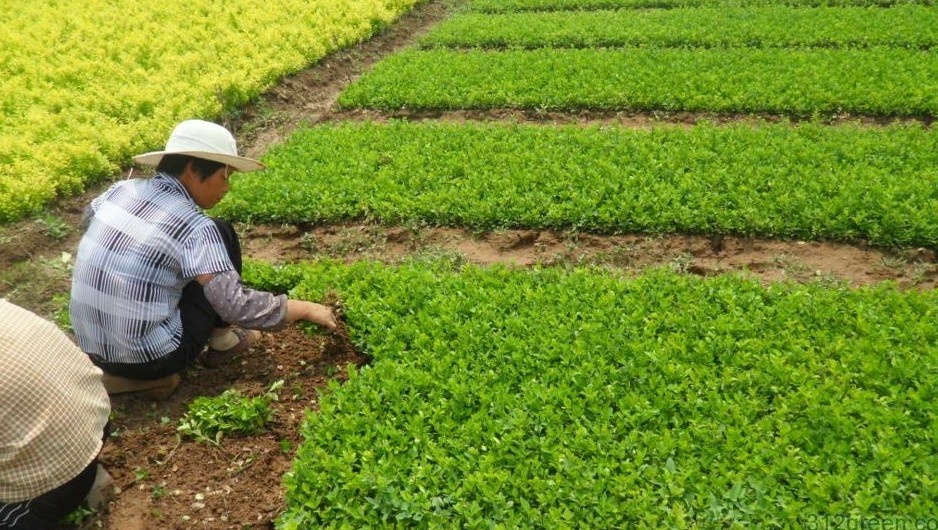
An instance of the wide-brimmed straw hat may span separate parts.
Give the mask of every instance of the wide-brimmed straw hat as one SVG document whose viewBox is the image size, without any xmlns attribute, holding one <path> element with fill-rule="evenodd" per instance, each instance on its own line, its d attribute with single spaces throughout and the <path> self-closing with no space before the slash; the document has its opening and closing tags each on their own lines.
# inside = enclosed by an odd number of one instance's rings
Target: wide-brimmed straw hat
<svg viewBox="0 0 938 530">
<path fill-rule="evenodd" d="M 187 120 L 178 124 L 169 136 L 164 150 L 145 153 L 132 158 L 135 162 L 146 165 L 157 166 L 165 155 L 170 154 L 188 155 L 225 164 L 243 172 L 254 171 L 265 169 L 263 164 L 256 160 L 238 155 L 236 142 L 233 136 L 225 127 L 211 122 L 200 120 Z"/>
</svg>

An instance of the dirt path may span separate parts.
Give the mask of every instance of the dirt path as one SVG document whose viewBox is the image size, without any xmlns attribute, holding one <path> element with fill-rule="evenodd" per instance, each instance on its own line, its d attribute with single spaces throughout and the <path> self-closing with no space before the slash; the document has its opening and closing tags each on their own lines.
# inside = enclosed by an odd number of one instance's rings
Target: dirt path
<svg viewBox="0 0 938 530">
<path fill-rule="evenodd" d="M 278 334 L 265 334 L 253 350 L 233 364 L 216 370 L 197 368 L 188 371 L 182 389 L 167 402 L 155 403 L 128 398 L 113 400 L 115 431 L 101 455 L 119 488 L 107 511 L 87 517 L 80 527 L 117 530 L 186 528 L 217 529 L 272 528 L 276 516 L 284 509 L 282 481 L 300 441 L 299 429 L 305 410 L 317 408 L 318 394 L 330 378 L 344 378 L 349 366 L 368 362 L 362 355 L 332 346 L 328 336 L 308 336 L 294 328 Z M 275 226 L 239 226 L 247 256 L 278 263 L 327 256 L 343 260 L 373 259 L 396 263 L 414 254 L 431 253 L 479 264 L 513 263 L 519 266 L 594 264 L 636 273 L 651 266 L 665 266 L 690 274 L 706 275 L 737 271 L 770 281 L 817 279 L 861 285 L 890 280 L 910 289 L 932 289 L 936 282 L 936 254 L 930 249 L 881 250 L 854 245 L 730 237 L 625 235 L 607 236 L 570 232 L 519 230 L 480 233 L 454 228 L 416 229 L 359 224 L 303 228 Z M 258 157 L 302 123 L 388 117 L 373 113 L 335 113 L 333 106 L 342 89 L 376 61 L 408 44 L 447 14 L 444 2 L 430 2 L 408 15 L 383 34 L 351 50 L 335 54 L 314 67 L 282 81 L 262 101 L 229 120 L 247 155 Z M 53 318 L 68 294 L 68 265 L 78 241 L 78 222 L 83 206 L 107 184 L 101 184 L 80 197 L 67 199 L 36 218 L 0 227 L 0 296 Z M 269 430 L 262 435 L 227 439 L 218 447 L 179 437 L 174 425 L 197 395 L 216 395 L 233 386 L 249 396 L 261 393 L 276 380 L 285 381 Z M 578 123 L 612 123 L 640 127 L 662 120 L 692 124 L 700 115 L 563 114 L 511 112 L 430 113 L 405 116 L 414 119 L 489 120 Z M 721 120 L 744 119 L 737 117 L 716 117 Z"/>
</svg>

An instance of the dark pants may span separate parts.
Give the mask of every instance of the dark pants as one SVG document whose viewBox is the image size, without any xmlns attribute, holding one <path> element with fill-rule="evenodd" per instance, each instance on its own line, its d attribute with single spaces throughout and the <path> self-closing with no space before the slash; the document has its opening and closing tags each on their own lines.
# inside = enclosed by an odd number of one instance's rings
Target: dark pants
<svg viewBox="0 0 938 530">
<path fill-rule="evenodd" d="M 207 343 L 213 329 L 228 326 L 226 322 L 222 321 L 205 296 L 202 285 L 193 279 L 183 290 L 179 306 L 183 329 L 182 339 L 179 347 L 162 358 L 147 363 L 131 364 L 101 362 L 101 359 L 92 358 L 93 362 L 107 373 L 127 378 L 149 380 L 162 378 L 178 372 L 194 362 Z M 239 274 L 242 270 L 242 257 L 240 243 L 232 225 L 225 221 L 213 218 L 227 249 L 230 260 Z"/>
<path fill-rule="evenodd" d="M 13 528 L 17 530 L 47 530 L 58 527 L 58 523 L 81 505 L 93 485 L 96 475 L 98 461 L 96 458 L 77 476 L 65 484 L 36 498 L 26 501 L 14 503 L 0 503 L 0 529 Z"/>
<path fill-rule="evenodd" d="M 94 483 L 96 477 L 99 460 L 96 458 L 75 477 L 61 486 L 36 498 L 27 501 L 12 503 L 6 503 L 0 502 L 0 529 L 13 528 L 20 530 L 46 530 L 57 527 L 58 523 L 81 505 Z M 101 441 L 106 442 L 112 431 L 109 420 L 104 427 Z"/>
</svg>

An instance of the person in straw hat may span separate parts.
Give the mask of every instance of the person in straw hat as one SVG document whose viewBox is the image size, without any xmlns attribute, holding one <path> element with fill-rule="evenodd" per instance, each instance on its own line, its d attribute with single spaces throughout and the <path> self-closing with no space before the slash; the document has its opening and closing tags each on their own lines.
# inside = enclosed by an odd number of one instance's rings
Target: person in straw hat
<svg viewBox="0 0 938 530">
<path fill-rule="evenodd" d="M 70 315 L 78 345 L 104 373 L 104 385 L 110 394 L 139 392 L 160 400 L 171 395 L 181 381 L 179 372 L 197 360 L 213 368 L 246 351 L 256 337 L 256 330 L 278 330 L 297 320 L 309 321 L 331 330 L 338 324 L 330 307 L 244 287 L 241 281 L 241 247 L 231 223 L 207 216 L 202 210 L 214 207 L 229 191 L 229 178 L 234 171 L 257 171 L 265 168 L 259 161 L 238 155 L 235 137 L 223 126 L 203 120 L 187 120 L 178 124 L 169 136 L 164 150 L 135 156 L 134 162 L 155 167 L 154 177 L 117 182 L 88 205 L 82 223 L 86 228 L 79 244 L 72 277 Z"/>
</svg>

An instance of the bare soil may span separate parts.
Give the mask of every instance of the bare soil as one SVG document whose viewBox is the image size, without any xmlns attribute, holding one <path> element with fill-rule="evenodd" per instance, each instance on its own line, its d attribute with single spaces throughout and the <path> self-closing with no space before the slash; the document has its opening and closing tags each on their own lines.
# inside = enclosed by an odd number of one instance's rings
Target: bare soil
<svg viewBox="0 0 938 530">
<path fill-rule="evenodd" d="M 186 372 L 180 391 L 164 402 L 115 395 L 112 403 L 114 432 L 101 452 L 101 459 L 115 479 L 116 490 L 107 508 L 68 528 L 124 530 L 151 529 L 270 529 L 284 506 L 282 481 L 301 441 L 300 426 L 305 413 L 317 410 L 319 396 L 330 379 L 345 379 L 349 366 L 367 363 L 368 357 L 354 351 L 346 335 L 310 335 L 295 327 L 263 336 L 248 353 L 219 370 L 195 366 Z M 346 261 L 370 259 L 395 263 L 415 254 L 435 253 L 478 264 L 509 263 L 517 266 L 594 264 L 637 273 L 649 267 L 668 266 L 687 274 L 708 275 L 730 272 L 749 274 L 766 282 L 822 280 L 860 286 L 889 280 L 909 289 L 934 289 L 936 282 L 936 255 L 932 249 L 882 249 L 820 241 L 783 241 L 730 236 L 650 235 L 644 234 L 610 235 L 532 230 L 513 230 L 479 233 L 457 228 L 417 228 L 353 223 L 313 227 L 238 225 L 246 257 L 281 262 L 329 257 Z M 259 156 L 302 123 L 388 117 L 371 113 L 337 113 L 333 106 L 340 91 L 377 60 L 413 42 L 415 37 L 446 16 L 451 3 L 434 1 L 424 5 L 366 43 L 333 55 L 307 70 L 285 79 L 260 101 L 227 120 L 248 156 Z M 79 241 L 78 223 L 83 207 L 109 183 L 102 183 L 81 196 L 64 199 L 40 216 L 0 227 L 0 296 L 52 319 L 61 311 L 68 293 L 70 256 Z M 225 437 L 217 447 L 180 436 L 175 426 L 196 396 L 215 396 L 232 387 L 247 395 L 260 395 L 276 380 L 284 380 L 268 431 L 258 436 Z M 409 119 L 494 120 L 585 123 L 610 122 L 639 127 L 663 120 L 688 124 L 705 117 L 689 115 L 566 114 L 509 112 L 405 114 Z M 718 117 L 723 120 L 748 118 Z"/>
</svg>

